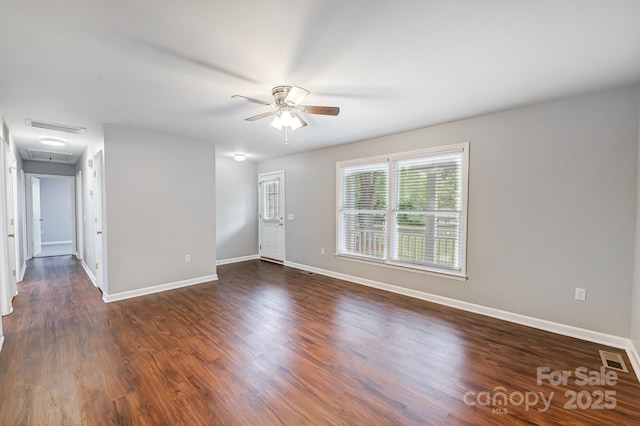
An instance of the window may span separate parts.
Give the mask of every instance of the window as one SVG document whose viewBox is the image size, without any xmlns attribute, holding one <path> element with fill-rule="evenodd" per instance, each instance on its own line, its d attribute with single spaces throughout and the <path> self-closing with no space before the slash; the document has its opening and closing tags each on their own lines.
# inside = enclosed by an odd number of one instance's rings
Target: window
<svg viewBox="0 0 640 426">
<path fill-rule="evenodd" d="M 455 145 L 376 158 L 338 163 L 337 254 L 387 264 L 465 277 L 467 176 L 468 144 Z"/>
<path fill-rule="evenodd" d="M 279 179 L 263 182 L 262 188 L 264 192 L 263 195 L 263 206 L 262 219 L 266 221 L 275 221 L 280 219 L 279 204 Z"/>
</svg>

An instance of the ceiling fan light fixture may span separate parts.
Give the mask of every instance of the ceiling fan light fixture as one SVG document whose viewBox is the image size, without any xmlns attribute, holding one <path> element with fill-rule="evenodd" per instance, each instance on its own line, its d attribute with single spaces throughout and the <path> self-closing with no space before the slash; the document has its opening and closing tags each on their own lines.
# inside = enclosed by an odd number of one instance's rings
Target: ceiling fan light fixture
<svg viewBox="0 0 640 426">
<path fill-rule="evenodd" d="M 271 126 L 279 130 L 281 130 L 283 126 L 282 121 L 279 115 L 276 115 L 273 120 L 271 124 Z"/>
<path fill-rule="evenodd" d="M 293 119 L 293 117 L 290 111 L 285 109 L 279 114 L 282 125 L 282 126 L 287 127 L 291 127 Z"/>
<path fill-rule="evenodd" d="M 292 117 L 291 124 L 290 126 L 292 130 L 295 130 L 299 128 L 303 127 L 303 123 L 299 116 L 298 115 L 294 113 Z"/>
<path fill-rule="evenodd" d="M 246 155 L 241 153 L 236 153 L 233 155 L 233 159 L 236 161 L 241 162 L 245 160 L 246 159 Z"/>
<path fill-rule="evenodd" d="M 285 142 L 288 141 L 288 130 L 292 131 L 307 126 L 307 122 L 303 118 L 304 114 L 317 114 L 322 115 L 337 116 L 340 111 L 340 107 L 326 106 L 318 106 L 302 105 L 303 100 L 311 93 L 307 90 L 297 86 L 282 85 L 272 88 L 272 94 L 275 102 L 271 103 L 264 101 L 240 95 L 233 95 L 232 98 L 234 98 L 262 105 L 273 107 L 270 111 L 250 117 L 245 119 L 245 121 L 254 121 L 264 118 L 274 116 L 270 126 L 278 130 L 285 129 Z"/>
</svg>

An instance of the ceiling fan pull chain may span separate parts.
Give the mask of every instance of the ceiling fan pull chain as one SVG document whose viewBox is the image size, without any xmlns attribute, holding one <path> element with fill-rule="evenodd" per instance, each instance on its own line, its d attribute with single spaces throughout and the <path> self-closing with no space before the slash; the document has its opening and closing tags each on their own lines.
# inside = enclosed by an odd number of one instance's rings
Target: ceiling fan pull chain
<svg viewBox="0 0 640 426">
<path fill-rule="evenodd" d="M 285 145 L 288 145 L 288 127 L 285 127 Z"/>
</svg>

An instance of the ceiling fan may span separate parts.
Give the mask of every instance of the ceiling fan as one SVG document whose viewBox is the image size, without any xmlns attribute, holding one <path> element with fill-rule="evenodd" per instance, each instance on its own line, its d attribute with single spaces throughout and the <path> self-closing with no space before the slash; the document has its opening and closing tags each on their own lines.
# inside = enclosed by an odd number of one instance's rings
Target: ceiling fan
<svg viewBox="0 0 640 426">
<path fill-rule="evenodd" d="M 288 86 L 283 85 L 272 88 L 272 94 L 276 103 L 272 103 L 261 100 L 239 95 L 233 95 L 232 98 L 238 99 L 275 108 L 270 111 L 244 119 L 247 121 L 252 121 L 276 115 L 273 120 L 271 126 L 279 130 L 285 127 L 285 132 L 307 126 L 300 113 L 327 115 L 337 116 L 340 111 L 339 107 L 301 105 L 301 102 L 311 93 L 307 90 L 297 86 Z M 288 140 L 287 132 L 284 141 Z"/>
</svg>

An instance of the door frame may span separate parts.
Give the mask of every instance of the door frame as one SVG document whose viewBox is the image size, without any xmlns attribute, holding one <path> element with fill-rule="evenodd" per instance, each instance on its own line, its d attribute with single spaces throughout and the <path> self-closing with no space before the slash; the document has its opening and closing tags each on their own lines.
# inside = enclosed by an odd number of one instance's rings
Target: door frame
<svg viewBox="0 0 640 426">
<path fill-rule="evenodd" d="M 17 256 L 16 243 L 19 237 L 16 212 L 15 191 L 16 183 L 15 156 L 6 123 L 0 119 L 2 126 L 0 141 L 2 145 L 0 156 L 1 171 L 0 184 L 0 204 L 1 216 L 0 231 L 3 235 L 0 247 L 0 316 L 7 315 L 13 312 L 12 302 L 17 292 L 17 279 L 18 273 L 17 266 L 18 260 Z M 10 223 L 9 217 L 13 221 Z"/>
<path fill-rule="evenodd" d="M 76 200 L 75 194 L 76 192 L 75 176 L 57 175 L 51 175 L 35 173 L 25 173 L 26 181 L 26 192 L 25 196 L 27 240 L 26 239 L 27 251 L 27 255 L 26 259 L 33 259 L 33 227 L 32 182 L 33 177 L 41 179 L 69 179 L 71 183 L 71 189 L 74 196 L 70 197 L 72 217 L 71 219 L 72 225 L 72 247 L 76 246 L 77 233 Z"/>
<path fill-rule="evenodd" d="M 286 196 L 285 171 L 283 170 L 261 173 L 258 176 L 258 228 L 259 246 L 258 253 L 261 259 L 279 261 L 278 259 L 264 258 L 262 255 L 262 244 L 263 238 L 262 223 L 263 197 L 261 185 L 262 181 L 270 180 L 266 178 L 273 176 L 282 176 L 280 190 L 280 194 L 282 230 L 282 262 L 283 264 L 286 260 Z"/>
<path fill-rule="evenodd" d="M 94 200 L 94 212 L 95 216 L 93 221 L 94 225 L 94 245 L 96 266 L 95 270 L 96 286 L 106 295 L 105 283 L 104 285 L 105 275 L 105 249 L 104 240 L 105 236 L 104 215 L 104 174 L 103 151 L 101 150 L 94 155 L 93 160 L 92 193 Z"/>
</svg>

